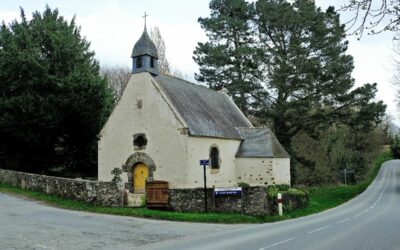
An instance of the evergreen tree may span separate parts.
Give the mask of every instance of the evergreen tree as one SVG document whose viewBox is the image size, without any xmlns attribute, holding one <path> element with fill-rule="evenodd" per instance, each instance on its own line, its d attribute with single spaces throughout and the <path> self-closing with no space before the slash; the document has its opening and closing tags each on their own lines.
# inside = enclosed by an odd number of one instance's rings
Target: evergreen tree
<svg viewBox="0 0 400 250">
<path fill-rule="evenodd" d="M 291 138 L 302 129 L 313 135 L 320 128 L 326 128 L 335 123 L 342 123 L 363 129 L 367 129 L 378 123 L 384 114 L 385 106 L 382 101 L 372 102 L 376 92 L 376 84 L 366 84 L 361 87 L 353 89 L 354 81 L 351 74 L 354 67 L 352 57 L 346 54 L 348 43 L 345 39 L 344 25 L 340 24 L 338 15 L 331 6 L 325 12 L 315 6 L 313 2 L 305 0 L 298 0 L 291 4 L 283 0 L 259 0 L 256 4 L 258 31 L 260 42 L 261 56 L 260 60 L 265 62 L 265 74 L 267 89 L 273 93 L 269 108 L 259 115 L 271 120 L 272 125 L 279 139 L 284 145 L 289 146 Z"/>
<path fill-rule="evenodd" d="M 260 83 L 258 66 L 260 65 L 253 59 L 256 52 L 255 47 L 254 32 L 251 21 L 254 14 L 254 6 L 243 0 L 212 0 L 209 6 L 211 10 L 211 16 L 206 18 L 198 18 L 202 28 L 206 30 L 209 41 L 205 43 L 199 43 L 194 53 L 194 60 L 200 65 L 200 74 L 196 74 L 195 77 L 198 81 L 207 83 L 209 87 L 218 90 L 226 88 L 240 109 L 247 114 L 252 110 L 257 109 L 258 104 L 263 100 L 264 90 Z"/>
<path fill-rule="evenodd" d="M 18 167 L 33 172 L 45 171 L 52 166 L 65 166 L 82 171 L 96 171 L 96 137 L 109 114 L 112 104 L 112 97 L 105 80 L 100 76 L 98 63 L 94 58 L 94 53 L 89 49 L 90 43 L 80 36 L 80 28 L 75 25 L 75 17 L 69 23 L 59 14 L 57 9 L 52 10 L 47 5 L 44 13 L 34 12 L 32 19 L 28 21 L 21 7 L 21 21 L 16 20 L 7 25 L 3 22 L 0 33 L 0 148 L 3 152 L 3 163 L 8 167 Z"/>
<path fill-rule="evenodd" d="M 199 43 L 195 52 L 195 61 L 200 65 L 200 75 L 196 75 L 198 80 L 207 82 L 211 88 L 218 89 L 226 86 L 237 105 L 248 114 L 253 114 L 257 123 L 270 125 L 281 142 L 292 156 L 292 164 L 305 159 L 290 147 L 292 138 L 302 131 L 315 140 L 331 126 L 344 124 L 365 134 L 369 133 L 380 121 L 384 114 L 386 108 L 382 101 L 374 102 L 377 84 L 367 84 L 354 89 L 354 80 L 351 76 L 353 68 L 353 58 L 346 54 L 348 43 L 345 39 L 344 25 L 340 24 L 338 15 L 332 6 L 324 12 L 311 1 L 305 0 L 297 0 L 291 3 L 284 0 L 258 0 L 254 5 L 242 0 L 231 1 L 215 0 L 210 3 L 211 17 L 198 19 L 210 40 L 206 43 Z M 296 180 L 296 174 L 293 170 L 291 179 Z M 313 164 L 303 160 L 303 165 Z"/>
</svg>

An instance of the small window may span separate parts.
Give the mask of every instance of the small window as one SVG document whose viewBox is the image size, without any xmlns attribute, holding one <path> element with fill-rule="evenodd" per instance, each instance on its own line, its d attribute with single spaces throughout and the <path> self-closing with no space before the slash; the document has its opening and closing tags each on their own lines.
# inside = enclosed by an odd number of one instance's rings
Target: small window
<svg viewBox="0 0 400 250">
<path fill-rule="evenodd" d="M 142 100 L 137 100 L 137 107 L 138 109 L 142 109 Z"/>
<path fill-rule="evenodd" d="M 137 58 L 136 63 L 136 67 L 139 68 L 143 67 L 142 66 L 142 57 L 140 56 L 138 57 Z"/>
<path fill-rule="evenodd" d="M 143 133 L 133 134 L 133 141 L 134 149 L 137 150 L 144 150 L 146 148 L 147 142 L 148 142 L 145 134 Z"/>
<path fill-rule="evenodd" d="M 154 59 L 155 58 L 151 57 L 150 62 L 150 67 L 153 68 L 154 68 Z"/>
<path fill-rule="evenodd" d="M 139 146 L 137 147 L 142 147 L 146 145 L 146 139 L 142 136 L 138 136 L 134 141 L 134 145 Z"/>
<path fill-rule="evenodd" d="M 210 151 L 210 156 L 211 168 L 214 169 L 219 169 L 220 167 L 219 161 L 220 163 L 219 155 L 219 151 L 216 147 L 212 147 Z"/>
</svg>

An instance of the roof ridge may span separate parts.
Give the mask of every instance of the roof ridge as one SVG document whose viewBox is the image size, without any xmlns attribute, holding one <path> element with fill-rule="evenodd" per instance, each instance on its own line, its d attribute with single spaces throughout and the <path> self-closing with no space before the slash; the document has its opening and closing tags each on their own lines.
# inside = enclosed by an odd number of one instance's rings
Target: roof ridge
<svg viewBox="0 0 400 250">
<path fill-rule="evenodd" d="M 224 94 L 219 91 L 212 89 L 204 85 L 197 84 L 185 79 L 169 74 L 163 73 L 158 74 L 163 76 L 170 77 L 171 77 L 184 82 L 194 86 L 197 87 L 205 89 L 219 94 Z M 155 77 L 157 77 L 156 75 Z"/>
</svg>

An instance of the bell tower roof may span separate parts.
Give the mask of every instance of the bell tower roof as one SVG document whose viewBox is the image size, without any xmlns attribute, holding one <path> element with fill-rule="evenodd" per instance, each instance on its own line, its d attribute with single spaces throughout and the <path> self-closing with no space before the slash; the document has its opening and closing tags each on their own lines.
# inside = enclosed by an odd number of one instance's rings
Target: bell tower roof
<svg viewBox="0 0 400 250">
<path fill-rule="evenodd" d="M 154 75 L 159 75 L 158 64 L 158 54 L 157 49 L 147 32 L 146 25 L 146 19 L 147 15 L 145 11 L 144 19 L 145 21 L 144 30 L 141 36 L 138 41 L 134 45 L 131 56 L 132 60 L 132 74 L 144 72 L 152 73 L 150 74 Z"/>
<path fill-rule="evenodd" d="M 157 59 L 158 59 L 158 54 L 157 49 L 155 45 L 148 34 L 147 31 L 146 26 L 140 38 L 136 43 L 133 48 L 131 58 L 136 57 L 144 55 L 148 55 Z"/>
</svg>

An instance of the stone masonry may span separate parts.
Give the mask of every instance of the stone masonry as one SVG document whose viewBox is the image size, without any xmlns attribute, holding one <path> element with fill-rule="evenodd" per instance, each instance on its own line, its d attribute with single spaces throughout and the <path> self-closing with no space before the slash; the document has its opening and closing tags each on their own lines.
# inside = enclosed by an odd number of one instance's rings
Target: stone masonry
<svg viewBox="0 0 400 250">
<path fill-rule="evenodd" d="M 57 177 L 40 175 L 20 172 L 8 170 L 0 169 L 0 183 L 6 184 L 28 190 L 35 191 L 58 196 L 64 198 L 87 202 L 99 206 L 123 206 L 123 191 L 117 182 L 107 182 L 83 180 L 72 179 Z"/>
<path fill-rule="evenodd" d="M 58 196 L 64 198 L 87 202 L 99 206 L 111 206 L 116 207 L 126 205 L 126 191 L 122 183 L 97 181 L 82 180 L 48 176 L 26 173 L 9 170 L 0 169 L 0 183 L 6 184 L 28 190 L 40 192 Z M 271 215 L 277 213 L 277 208 L 276 199 L 268 197 L 265 187 L 247 187 L 242 189 L 242 195 L 213 196 L 213 188 L 207 189 L 207 209 L 211 212 L 224 212 L 239 213 L 251 215 Z M 169 200 L 168 205 L 171 210 L 182 212 L 204 212 L 204 190 L 201 188 L 193 189 L 169 189 Z M 307 206 L 309 201 L 307 196 L 297 196 L 293 194 L 289 194 L 283 196 L 284 204 L 284 210 L 287 211 Z"/>
<path fill-rule="evenodd" d="M 249 187 L 247 188 L 243 188 L 243 195 L 234 196 L 230 195 L 224 196 L 213 196 L 213 189 L 207 189 L 207 195 L 208 211 L 219 212 L 232 212 L 253 215 L 266 215 L 274 213 L 269 206 L 268 197 L 264 187 Z M 170 208 L 176 211 L 193 212 L 200 212 L 204 211 L 204 190 L 200 188 L 195 189 L 175 189 L 169 190 L 169 202 Z"/>
</svg>

